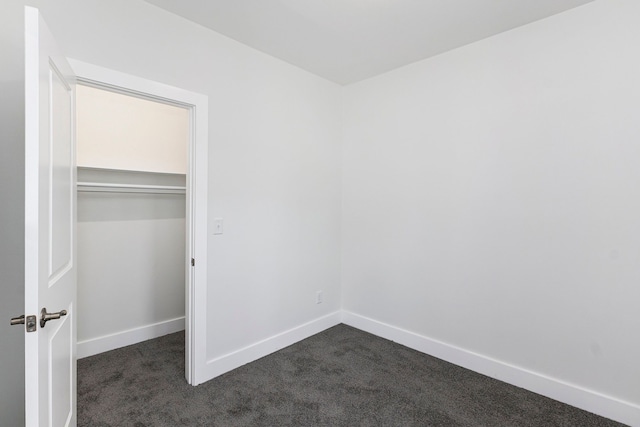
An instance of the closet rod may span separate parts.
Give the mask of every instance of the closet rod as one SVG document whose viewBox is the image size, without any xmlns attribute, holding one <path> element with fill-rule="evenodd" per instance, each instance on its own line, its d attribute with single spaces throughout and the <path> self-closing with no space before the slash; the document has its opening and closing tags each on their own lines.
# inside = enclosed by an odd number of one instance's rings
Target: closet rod
<svg viewBox="0 0 640 427">
<path fill-rule="evenodd" d="M 135 184 L 109 183 L 93 182 L 77 182 L 78 191 L 87 192 L 122 192 L 127 193 L 131 192 L 144 193 L 157 193 L 164 194 L 168 193 L 179 194 L 184 194 L 186 191 L 186 187 L 182 186 L 155 185 Z"/>
</svg>

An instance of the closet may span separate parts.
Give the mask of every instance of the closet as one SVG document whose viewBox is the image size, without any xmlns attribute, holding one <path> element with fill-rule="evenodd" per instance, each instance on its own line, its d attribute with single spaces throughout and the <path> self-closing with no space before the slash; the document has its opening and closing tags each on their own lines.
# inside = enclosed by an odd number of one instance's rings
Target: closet
<svg viewBox="0 0 640 427">
<path fill-rule="evenodd" d="M 84 357 L 184 329 L 185 303 L 185 214 L 186 208 L 185 193 L 189 131 L 189 111 L 183 108 L 85 85 L 78 85 L 76 97 L 77 107 L 77 255 L 78 277 L 77 314 L 78 358 Z"/>
</svg>

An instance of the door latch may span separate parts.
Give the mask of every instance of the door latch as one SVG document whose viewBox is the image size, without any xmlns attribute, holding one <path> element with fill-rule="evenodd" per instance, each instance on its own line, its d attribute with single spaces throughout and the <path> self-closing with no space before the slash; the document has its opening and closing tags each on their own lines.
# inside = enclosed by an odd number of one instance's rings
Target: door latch
<svg viewBox="0 0 640 427">
<path fill-rule="evenodd" d="M 17 325 L 26 324 L 26 332 L 35 332 L 37 328 L 37 321 L 35 315 L 26 316 L 24 315 L 20 315 L 22 316 L 11 318 L 10 325 Z"/>
</svg>

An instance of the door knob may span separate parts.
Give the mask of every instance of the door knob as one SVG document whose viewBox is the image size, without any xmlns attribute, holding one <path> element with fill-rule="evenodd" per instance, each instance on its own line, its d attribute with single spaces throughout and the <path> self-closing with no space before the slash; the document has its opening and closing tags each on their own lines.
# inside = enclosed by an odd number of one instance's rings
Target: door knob
<svg viewBox="0 0 640 427">
<path fill-rule="evenodd" d="M 46 308 L 42 308 L 41 313 L 40 324 L 41 328 L 44 328 L 46 324 L 49 320 L 54 320 L 67 315 L 67 311 L 65 310 L 61 310 L 60 312 L 54 313 L 47 313 Z"/>
<path fill-rule="evenodd" d="M 23 324 L 25 323 L 25 315 L 22 315 L 17 317 L 11 318 L 10 326 Z"/>
</svg>

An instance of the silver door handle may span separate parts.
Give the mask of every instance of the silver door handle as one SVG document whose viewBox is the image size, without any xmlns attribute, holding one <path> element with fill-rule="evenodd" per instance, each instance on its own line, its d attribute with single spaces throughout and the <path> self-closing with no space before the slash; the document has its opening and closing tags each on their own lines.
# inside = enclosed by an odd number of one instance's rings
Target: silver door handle
<svg viewBox="0 0 640 427">
<path fill-rule="evenodd" d="M 60 312 L 54 313 L 47 313 L 46 308 L 42 308 L 41 313 L 40 324 L 41 328 L 44 328 L 47 322 L 50 320 L 60 319 L 60 317 L 68 315 L 66 310 L 61 310 Z"/>
<path fill-rule="evenodd" d="M 11 318 L 11 322 L 10 323 L 12 326 L 15 325 L 25 324 L 25 315 L 22 315 L 17 317 Z"/>
</svg>

